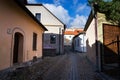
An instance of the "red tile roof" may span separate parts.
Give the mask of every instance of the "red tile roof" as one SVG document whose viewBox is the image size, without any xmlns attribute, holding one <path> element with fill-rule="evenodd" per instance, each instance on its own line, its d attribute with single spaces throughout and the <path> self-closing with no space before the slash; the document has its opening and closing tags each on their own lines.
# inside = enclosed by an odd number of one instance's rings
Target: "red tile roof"
<svg viewBox="0 0 120 80">
<path fill-rule="evenodd" d="M 64 34 L 67 35 L 78 35 L 78 34 L 83 32 L 83 29 L 66 29 Z"/>
</svg>

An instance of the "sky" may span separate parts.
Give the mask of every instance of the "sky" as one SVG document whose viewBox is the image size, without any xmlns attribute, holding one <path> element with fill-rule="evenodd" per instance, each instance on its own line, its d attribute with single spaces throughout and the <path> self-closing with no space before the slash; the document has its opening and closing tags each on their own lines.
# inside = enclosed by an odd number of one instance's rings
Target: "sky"
<svg viewBox="0 0 120 80">
<path fill-rule="evenodd" d="M 67 28 L 84 28 L 85 25 L 91 10 L 91 9 L 87 4 L 87 0 L 28 0 L 28 3 L 34 3 L 32 4 L 36 3 L 41 4 L 41 3 L 47 8 L 59 19 L 65 24 L 66 24 Z"/>
</svg>

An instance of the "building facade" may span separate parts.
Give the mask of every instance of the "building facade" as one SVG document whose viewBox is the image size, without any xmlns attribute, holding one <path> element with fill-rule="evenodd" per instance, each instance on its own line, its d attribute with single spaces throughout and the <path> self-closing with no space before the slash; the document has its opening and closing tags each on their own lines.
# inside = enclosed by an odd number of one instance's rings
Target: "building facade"
<svg viewBox="0 0 120 80">
<path fill-rule="evenodd" d="M 117 51 L 119 47 L 117 46 L 120 46 L 119 44 L 120 36 L 120 27 L 116 26 L 118 25 L 113 25 L 113 23 L 108 22 L 106 19 L 104 14 L 97 12 L 96 17 L 92 14 L 92 11 L 88 19 L 88 20 L 84 29 L 86 31 L 86 35 L 87 41 L 86 40 L 87 50 L 87 56 L 90 61 L 94 64 L 96 70 L 101 71 L 105 69 L 105 65 L 109 65 L 118 64 L 119 60 L 118 62 L 119 51 Z M 116 68 L 116 65 L 115 66 Z"/>
<path fill-rule="evenodd" d="M 65 33 L 64 38 L 64 45 L 67 46 L 72 46 L 72 42 L 73 38 L 74 37 L 83 31 L 83 29 L 72 28 L 68 28 L 66 29 L 64 35 Z"/>
<path fill-rule="evenodd" d="M 39 57 L 39 58 L 42 57 L 42 35 L 45 30 L 48 30 L 39 22 L 38 22 L 36 18 L 30 12 L 25 6 L 23 2 L 25 1 L 23 0 L 2 0 L 0 4 L 0 22 L 1 20 L 0 27 L 0 46 L 0 70 L 13 66 L 13 65 L 22 63 L 33 59 L 34 56 Z"/>
<path fill-rule="evenodd" d="M 48 30 L 49 31 L 45 31 L 44 34 L 44 42 L 43 40 L 44 44 L 43 49 L 46 55 L 62 54 L 64 53 L 64 38 L 63 40 L 65 26 L 63 22 L 62 22 L 47 9 L 44 5 L 40 4 L 27 4 L 26 7 L 32 12 L 35 17 L 36 15 L 36 17 Z"/>
<path fill-rule="evenodd" d="M 85 34 L 86 33 L 82 32 L 81 33 L 73 37 L 72 44 L 74 51 L 81 52 L 81 53 L 85 53 L 86 51 L 86 41 Z"/>
</svg>

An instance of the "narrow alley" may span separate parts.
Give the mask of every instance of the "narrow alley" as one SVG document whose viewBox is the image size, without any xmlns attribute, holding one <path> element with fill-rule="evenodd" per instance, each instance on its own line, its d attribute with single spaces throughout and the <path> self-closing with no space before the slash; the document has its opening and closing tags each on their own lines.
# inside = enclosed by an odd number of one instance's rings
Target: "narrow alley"
<svg viewBox="0 0 120 80">
<path fill-rule="evenodd" d="M 0 74 L 0 80 L 104 80 L 96 73 L 98 72 L 95 72 L 92 66 L 89 62 L 86 57 L 86 53 L 71 52 L 73 51 L 69 50 L 72 48 L 67 48 L 65 49 L 65 53 L 64 55 L 60 55 L 52 57 L 46 57 L 43 59 L 38 60 L 35 62 L 26 66 L 16 68 L 16 70 L 12 69 L 8 70 L 10 71 L 4 72 L 3 70 L 3 74 Z"/>
<path fill-rule="evenodd" d="M 55 65 L 52 66 L 54 67 L 52 67 L 42 75 L 43 80 L 101 80 L 103 79 L 100 79 L 100 76 L 99 78 L 94 70 L 93 71 L 92 65 L 90 65 L 86 57 L 86 54 L 84 53 L 75 53 L 74 51 L 74 53 L 68 48 L 65 53 L 65 55 L 62 55 L 58 60 Z"/>
<path fill-rule="evenodd" d="M 1 19 L 0 28 L 0 80 L 120 80 L 120 13 L 120 9 L 118 4 L 120 4 L 120 0 L 1 0 L 0 7 L 0 21 Z"/>
</svg>

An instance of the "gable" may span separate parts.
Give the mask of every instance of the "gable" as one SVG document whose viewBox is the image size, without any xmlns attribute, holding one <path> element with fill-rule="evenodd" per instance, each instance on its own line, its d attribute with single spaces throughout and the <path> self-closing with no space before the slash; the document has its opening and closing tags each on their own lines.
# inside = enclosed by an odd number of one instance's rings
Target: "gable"
<svg viewBox="0 0 120 80">
<path fill-rule="evenodd" d="M 26 6 L 34 15 L 34 17 L 36 13 L 41 13 L 41 23 L 45 25 L 49 25 L 47 26 L 52 25 L 56 25 L 63 26 L 64 28 L 64 24 L 55 16 L 46 8 L 42 5 L 38 4 L 40 5 L 35 5 L 29 4 Z"/>
</svg>

